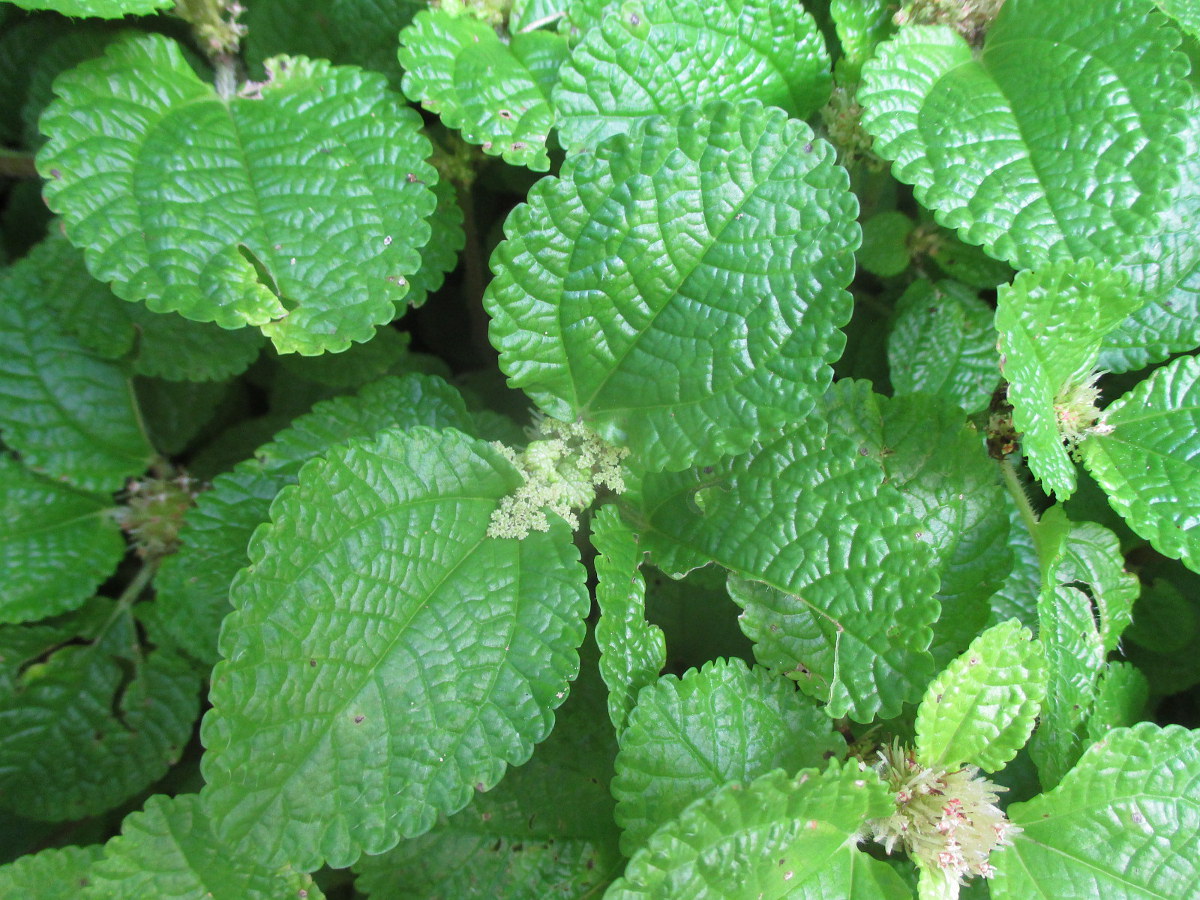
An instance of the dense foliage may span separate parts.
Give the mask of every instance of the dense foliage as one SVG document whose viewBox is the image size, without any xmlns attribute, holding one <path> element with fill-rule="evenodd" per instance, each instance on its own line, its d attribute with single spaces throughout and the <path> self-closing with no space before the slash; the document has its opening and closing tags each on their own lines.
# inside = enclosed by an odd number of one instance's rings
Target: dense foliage
<svg viewBox="0 0 1200 900">
<path fill-rule="evenodd" d="M 46 898 L 797 898 L 805 900 L 1184 898 L 1200 877 L 1200 379 L 1200 106 L 1192 73 L 1200 27 L 1194 4 L 1168 0 L 574 0 L 158 0 L 18 0 L 0 4 L 4 205 L 0 220 L 0 544 L 5 588 L 0 603 L 0 896 Z"/>
</svg>

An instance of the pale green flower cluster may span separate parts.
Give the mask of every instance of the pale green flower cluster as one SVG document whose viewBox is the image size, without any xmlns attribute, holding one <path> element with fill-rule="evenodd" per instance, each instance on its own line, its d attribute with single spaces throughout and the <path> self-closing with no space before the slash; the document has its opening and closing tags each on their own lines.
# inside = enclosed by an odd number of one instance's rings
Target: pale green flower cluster
<svg viewBox="0 0 1200 900">
<path fill-rule="evenodd" d="M 134 542 L 137 554 L 145 558 L 158 557 L 173 553 L 178 548 L 178 535 L 183 523 L 183 516 L 193 504 L 197 491 L 197 482 L 184 473 L 173 477 L 153 477 L 127 482 L 125 503 L 115 514 L 118 522 Z"/>
<path fill-rule="evenodd" d="M 895 812 L 890 816 L 867 822 L 868 836 L 877 841 L 891 854 L 899 844 L 923 872 L 922 878 L 933 878 L 931 896 L 954 900 L 969 876 L 989 877 L 995 871 L 988 858 L 998 846 L 1010 843 L 1010 839 L 1018 830 L 998 807 L 998 793 L 1007 789 L 978 776 L 978 768 L 970 765 L 950 770 L 920 764 L 913 750 L 896 741 L 880 750 L 875 769 L 894 794 Z"/>
<path fill-rule="evenodd" d="M 512 0 L 432 0 L 431 7 L 442 10 L 447 13 L 454 16 L 470 16 L 486 22 L 496 28 L 500 28 L 506 24 L 512 7 Z"/>
<path fill-rule="evenodd" d="M 1092 434 L 1104 434 L 1111 433 L 1113 427 L 1104 423 L 1098 405 L 1100 394 L 1097 383 L 1103 373 L 1095 372 L 1083 382 L 1067 385 L 1055 399 L 1054 410 L 1061 435 L 1068 444 L 1072 453 L 1083 439 Z"/>
<path fill-rule="evenodd" d="M 500 443 L 494 444 L 524 476 L 525 482 L 516 492 L 504 498 L 493 514 L 487 534 L 491 537 L 521 539 L 533 531 L 549 531 L 548 512 L 561 516 L 574 530 L 579 524 L 577 512 L 591 505 L 600 486 L 620 494 L 625 488 L 620 463 L 628 454 L 628 449 L 612 447 L 582 423 L 566 423 L 545 417 L 538 425 L 534 438 L 521 455 Z"/>
</svg>

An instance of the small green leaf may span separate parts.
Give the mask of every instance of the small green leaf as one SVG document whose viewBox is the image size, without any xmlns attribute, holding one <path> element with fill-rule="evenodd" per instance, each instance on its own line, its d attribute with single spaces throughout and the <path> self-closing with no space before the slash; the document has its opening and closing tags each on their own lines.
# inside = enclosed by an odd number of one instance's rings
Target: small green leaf
<svg viewBox="0 0 1200 900">
<path fill-rule="evenodd" d="M 1033 539 L 1014 504 L 1008 502 L 1006 509 L 1010 523 L 1008 546 L 1012 553 L 1013 568 L 1003 585 L 989 600 L 992 610 L 987 623 L 988 628 L 1014 618 L 1033 630 L 1038 626 L 1037 602 L 1042 586 L 1042 571 Z"/>
<path fill-rule="evenodd" d="M 478 794 L 466 809 L 440 822 L 427 834 L 401 842 L 395 849 L 379 856 L 364 856 L 356 865 L 356 888 L 380 900 L 418 900 L 487 897 L 508 900 L 545 900 L 552 897 L 596 898 L 626 864 L 618 848 L 619 831 L 613 819 L 614 800 L 608 789 L 616 750 L 616 739 L 605 712 L 606 692 L 597 672 L 594 650 L 581 651 L 582 673 L 557 715 L 555 729 L 526 764 L 510 770 L 494 790 Z"/>
<path fill-rule="evenodd" d="M 1130 729 L 1116 729 L 1091 747 L 1056 789 L 1008 809 L 1011 820 L 1023 830 L 1013 838 L 1013 845 L 991 856 L 998 873 L 989 882 L 994 900 L 1027 900 L 1032 897 L 1052 897 L 1056 900 L 1144 900 L 1188 897 L 1200 878 L 1200 732 L 1173 726 L 1163 728 L 1146 723 Z"/>
<path fill-rule="evenodd" d="M 104 598 L 98 598 L 83 609 L 45 625 L 7 626 L 0 631 L 0 805 L 25 817 L 55 821 L 79 819 L 101 813 L 135 795 L 161 777 L 180 756 L 199 711 L 199 680 L 185 660 L 166 649 L 146 650 L 139 645 L 133 614 Z"/>
<path fill-rule="evenodd" d="M 1152 11 L 1150 0 L 1018 0 L 1006 3 L 989 30 L 979 55 L 951 29 L 941 26 L 906 26 L 865 65 L 858 97 L 865 109 L 862 124 L 876 136 L 874 151 L 894 162 L 895 177 L 914 186 L 917 197 L 947 227 L 1021 269 L 1039 268 L 1059 258 L 1121 259 L 1161 227 L 1158 218 L 1170 201 L 1170 191 L 1179 178 L 1181 111 L 1188 101 L 1187 60 L 1176 49 L 1180 36 Z M 1072 102 L 1063 103 L 1064 85 L 1069 85 Z"/>
<path fill-rule="evenodd" d="M 1109 496 L 1110 504 L 1123 516 L 1132 529 L 1165 555 L 1180 560 L 1194 571 L 1200 571 L 1200 521 L 1194 513 L 1200 506 L 1200 357 L 1184 356 L 1161 368 L 1104 411 L 1105 433 L 1092 435 L 1081 447 L 1085 466 Z"/>
<path fill-rule="evenodd" d="M 881 277 L 889 277 L 901 274 L 908 268 L 911 258 L 907 240 L 914 228 L 914 222 L 902 212 L 888 211 L 873 216 L 864 222 L 862 245 L 856 255 L 857 263 L 867 271 Z"/>
<path fill-rule="evenodd" d="M 838 65 L 839 82 L 854 82 L 858 80 L 861 67 L 871 56 L 877 44 L 896 30 L 892 20 L 895 13 L 895 6 L 886 0 L 831 0 L 829 8 L 843 56 Z"/>
<path fill-rule="evenodd" d="M 1091 522 L 1073 523 L 1063 549 L 1063 554 L 1056 571 L 1057 582 L 1064 584 L 1085 584 L 1095 607 L 1099 634 L 1105 654 L 1115 650 L 1123 633 L 1132 620 L 1132 609 L 1140 591 L 1140 583 L 1137 575 L 1126 571 L 1118 537 L 1111 530 Z"/>
<path fill-rule="evenodd" d="M 144 300 L 156 312 L 173 311 L 227 328 L 256 324 L 282 351 L 309 354 L 341 350 L 372 335 L 375 326 L 392 320 L 407 290 L 406 279 L 420 268 L 419 248 L 428 241 L 437 172 L 425 162 L 431 147 L 419 131 L 420 118 L 386 90 L 382 76 L 302 58 L 279 58 L 270 65 L 270 81 L 236 97 L 222 97 L 193 73 L 175 42 L 154 34 L 113 44 L 105 56 L 78 67 L 55 83 L 59 97 L 41 119 L 49 140 L 37 157 L 48 204 L 65 217 L 68 237 L 88 252 L 88 268 L 125 300 Z M 195 145 L 196 152 L 179 154 L 180 141 Z"/>
<path fill-rule="evenodd" d="M 536 171 L 548 171 L 550 164 L 546 144 L 555 116 L 548 95 L 567 56 L 566 37 L 543 31 L 513 34 L 507 43 L 502 42 L 492 26 L 470 15 L 457 16 L 440 9 L 420 12 L 402 33 L 399 60 L 406 70 L 403 85 L 406 94 L 440 117 L 447 127 L 461 130 L 463 139 L 514 165 L 525 165 Z"/>
<path fill-rule="evenodd" d="M 20 857 L 10 864 L 0 867 L 0 896 L 16 898 L 37 898 L 41 900 L 78 900 L 82 890 L 90 884 L 92 867 L 103 855 L 102 845 L 92 845 L 87 847 L 69 846 L 46 850 Z"/>
<path fill-rule="evenodd" d="M 0 569 L 5 573 L 4 590 L 0 597 L 0 623 L 17 623 L 57 615 L 82 605 L 115 569 L 126 552 L 126 544 L 112 514 L 112 502 L 106 498 L 88 494 L 30 473 L 7 455 L 0 453 Z"/>
<path fill-rule="evenodd" d="M 518 541 L 485 537 L 493 509 L 522 479 L 499 450 L 450 429 L 438 432 L 422 427 L 344 444 L 302 468 L 298 484 L 285 489 L 272 505 L 272 523 L 258 530 L 250 546 L 251 563 L 230 590 L 234 610 L 224 623 L 211 695 L 213 707 L 203 722 L 207 808 L 228 846 L 243 847 L 271 866 L 290 863 L 300 870 L 350 865 L 362 852 L 379 853 L 432 828 L 438 813 L 452 814 L 499 781 L 507 765 L 523 763 L 546 734 L 575 674 L 589 601 L 577 552 L 565 523 Z"/>
<path fill-rule="evenodd" d="M 792 673 L 802 690 L 828 703 L 827 713 L 865 722 L 898 714 L 904 702 L 916 702 L 935 670 L 928 649 L 940 606 L 934 596 L 939 582 L 932 547 L 918 536 L 923 527 L 907 512 L 905 498 L 885 480 L 879 461 L 861 453 L 859 443 L 834 429 L 827 434 L 824 419 L 814 415 L 744 456 L 687 473 L 649 476 L 630 495 L 637 529 L 657 566 L 676 576 L 714 560 L 740 577 L 730 581 L 730 592 L 745 611 L 739 623 L 755 644 L 756 659 L 774 671 Z"/>
<path fill-rule="evenodd" d="M 796 896 L 798 889 L 840 860 L 846 846 L 854 842 L 865 820 L 887 814 L 893 806 L 885 787 L 871 771 L 860 771 L 854 762 L 843 767 L 834 761 L 822 774 L 809 768 L 792 777 L 781 770 L 768 773 L 747 784 L 731 783 L 688 807 L 680 816 L 661 828 L 630 861 L 625 874 L 605 895 L 607 900 L 666 899 L 689 897 L 758 898 L 773 900 Z"/>
<path fill-rule="evenodd" d="M 149 14 L 171 6 L 174 0 L 7 0 L 22 8 L 29 10 L 46 10 L 56 12 L 66 16 L 93 17 L 115 19 L 130 15 L 140 15 Z"/>
<path fill-rule="evenodd" d="M 127 477 L 144 472 L 154 453 L 140 427 L 129 377 L 119 366 L 86 349 L 62 327 L 59 313 L 44 295 L 57 287 L 54 268 L 48 268 L 56 253 L 36 252 L 7 270 L 0 283 L 0 428 L 6 445 L 21 454 L 28 467 L 91 491 L 112 492 L 120 488 Z"/>
<path fill-rule="evenodd" d="M 801 123 L 755 103 L 717 104 L 702 112 L 692 107 L 667 119 L 652 117 L 595 152 L 569 159 L 560 179 L 543 178 L 506 222 L 506 236 L 491 260 L 496 274 L 485 295 L 494 343 L 511 386 L 523 389 L 551 416 L 566 421 L 582 419 L 607 440 L 632 450 L 631 464 L 646 470 L 679 469 L 745 450 L 757 436 L 804 415 L 831 379 L 830 365 L 845 344 L 838 328 L 850 317 L 850 298 L 844 289 L 853 273 L 852 251 L 859 237 L 845 171 L 834 166 L 832 149 Z"/>
<path fill-rule="evenodd" d="M 964 763 L 974 765 L 987 772 L 997 771 L 1013 758 L 1029 739 L 1045 693 L 1045 663 L 1041 646 L 1032 639 L 1032 634 L 1015 619 L 984 631 L 969 648 L 930 684 L 918 709 L 916 721 L 916 751 L 922 764 L 950 770 Z"/>
<path fill-rule="evenodd" d="M 1064 501 L 1074 492 L 1077 476 L 1063 439 L 1073 447 L 1089 434 L 1099 415 L 1091 376 L 1103 336 L 1129 314 L 1143 299 L 1131 287 L 1128 275 L 1090 262 L 1065 260 L 1038 270 L 1019 273 L 1012 285 L 1000 289 L 996 317 L 1003 372 L 1009 383 L 1008 398 L 1013 407 L 1013 423 L 1022 434 L 1022 449 L 1029 460 L 1030 469 L 1046 489 Z"/>
<path fill-rule="evenodd" d="M 890 378 L 896 395 L 926 392 L 949 398 L 970 415 L 986 408 L 999 381 L 999 356 L 992 309 L 971 290 L 954 281 L 944 280 L 935 283 L 922 279 L 913 283 L 898 300 L 887 347 Z"/>
<path fill-rule="evenodd" d="M 824 104 L 830 92 L 829 57 L 817 24 L 808 12 L 782 0 L 643 0 L 609 8 L 599 23 L 576 45 L 552 95 L 559 117 L 560 140 L 569 151 L 594 150 L 607 136 L 626 133 L 642 118 L 653 114 L 671 115 L 690 105 L 700 106 L 714 100 L 757 100 L 766 106 L 780 107 L 797 118 L 805 119 Z"/>
<path fill-rule="evenodd" d="M 91 886 L 84 896 L 98 900 L 141 900 L 152 897 L 161 900 L 188 900 L 202 897 L 206 900 L 279 900 L 297 898 L 320 900 L 323 896 L 309 875 L 285 868 L 271 870 L 252 855 L 235 854 L 215 835 L 197 795 L 153 796 L 146 802 L 144 810 L 127 816 L 122 823 L 121 834 L 105 845 L 103 859 L 92 867 Z"/>
<path fill-rule="evenodd" d="M 1114 728 L 1131 727 L 1144 720 L 1149 698 L 1149 685 L 1146 677 L 1134 664 L 1127 662 L 1110 662 L 1104 671 L 1097 687 L 1093 711 L 1087 722 L 1087 740 L 1092 743 L 1099 741 Z"/>
<path fill-rule="evenodd" d="M 626 729 L 621 735 L 611 792 L 617 800 L 616 821 L 622 827 L 621 850 L 631 856 L 661 826 L 674 819 L 692 802 L 731 782 L 746 783 L 776 768 L 788 772 L 819 765 L 845 747 L 843 738 L 833 733 L 831 720 L 811 700 L 798 693 L 793 684 L 760 668 L 749 669 L 742 660 L 735 659 L 710 662 L 699 670 L 691 669 L 680 678 L 666 676 L 641 692 Z"/>
<path fill-rule="evenodd" d="M 640 690 L 655 681 L 666 664 L 666 646 L 662 629 L 646 621 L 645 610 L 646 581 L 640 570 L 644 554 L 639 548 L 639 538 L 622 521 L 616 507 L 609 504 L 593 516 L 591 541 L 597 552 L 595 566 L 597 578 L 596 599 L 600 614 L 595 633 L 600 652 L 599 667 L 608 691 L 608 714 L 618 735 L 622 733 Z"/>
</svg>

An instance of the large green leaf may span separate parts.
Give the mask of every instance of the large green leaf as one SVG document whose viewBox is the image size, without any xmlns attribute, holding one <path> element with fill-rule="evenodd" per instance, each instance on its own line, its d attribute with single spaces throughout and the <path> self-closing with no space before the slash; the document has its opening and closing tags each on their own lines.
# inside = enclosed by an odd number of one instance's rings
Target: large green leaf
<svg viewBox="0 0 1200 900">
<path fill-rule="evenodd" d="M 169 797 L 157 794 L 147 801 L 144 810 L 128 815 L 122 823 L 121 834 L 105 845 L 103 859 L 92 867 L 90 888 L 84 896 L 98 900 L 193 900 L 280 900 L 296 898 L 320 900 L 323 896 L 309 875 L 284 867 L 272 871 L 252 855 L 234 854 L 215 834 L 196 794 Z"/>
<path fill-rule="evenodd" d="M 621 519 L 616 506 L 608 505 L 593 516 L 591 541 L 597 552 L 594 564 L 597 578 L 595 594 L 600 614 L 594 634 L 600 650 L 599 669 L 608 688 L 608 714 L 618 734 L 622 733 L 640 690 L 655 681 L 666 664 L 666 649 L 663 631 L 645 619 L 646 580 L 640 571 L 644 556 L 638 537 Z"/>
<path fill-rule="evenodd" d="M 1192 0 L 1155 0 L 1156 5 L 1165 13 L 1175 19 L 1177 23 L 1195 37 L 1200 37 L 1200 10 Z"/>
<path fill-rule="evenodd" d="M 419 13 L 401 35 L 400 63 L 405 67 L 404 92 L 431 112 L 437 113 L 447 127 L 461 130 L 463 138 L 514 165 L 525 165 L 536 171 L 547 171 L 550 165 L 546 144 L 555 116 L 548 97 L 567 54 L 566 37 L 543 31 L 513 34 L 507 43 L 501 41 L 492 25 L 470 15 L 454 15 L 441 9 Z"/>
<path fill-rule="evenodd" d="M 895 162 L 893 171 L 946 226 L 1018 268 L 1036 268 L 1063 257 L 1117 260 L 1135 252 L 1142 241 L 1160 229 L 1159 215 L 1170 202 L 1170 190 L 1179 178 L 1181 110 L 1188 100 L 1187 59 L 1175 50 L 1180 36 L 1155 13 L 1150 0 L 1008 0 L 990 28 L 981 54 L 946 26 L 916 26 L 903 29 L 865 66 L 858 98 L 865 108 L 863 123 L 875 136 L 874 151 Z"/>
<path fill-rule="evenodd" d="M 255 528 L 267 520 L 271 502 L 283 487 L 294 482 L 303 464 L 335 445 L 356 437 L 369 437 L 385 427 L 422 425 L 468 429 L 471 421 L 460 396 L 449 384 L 434 376 L 411 375 L 378 380 L 354 395 L 323 401 L 256 452 L 256 458 L 239 464 L 233 471 L 215 478 L 212 489 L 200 495 L 197 505 L 185 515 L 180 550 L 163 561 L 155 582 L 157 598 L 148 615 L 151 627 L 206 665 L 217 662 L 217 636 L 221 621 L 229 610 L 228 595 L 233 576 L 248 563 L 246 548 Z"/>
<path fill-rule="evenodd" d="M 916 751 L 922 764 L 950 770 L 966 762 L 989 772 L 997 771 L 1013 758 L 1028 740 L 1045 694 L 1045 663 L 1041 645 L 1032 639 L 1032 634 L 1015 619 L 986 630 L 930 684 L 918 709 L 916 721 Z"/>
<path fill-rule="evenodd" d="M 614 800 L 608 789 L 617 742 L 605 711 L 605 689 L 596 670 L 595 651 L 581 652 L 583 669 L 569 697 L 556 715 L 556 728 L 525 765 L 511 770 L 494 790 L 478 794 L 466 809 L 441 821 L 427 834 L 401 842 L 395 849 L 379 856 L 363 857 L 356 865 L 358 889 L 380 900 L 409 900 L 491 898 L 510 900 L 545 900 L 550 897 L 595 898 L 625 866 L 618 845 L 619 832 L 613 818 Z"/>
<path fill-rule="evenodd" d="M 4 627 L 0 636 L 0 806 L 26 817 L 50 820 L 72 820 L 101 813 L 151 785 L 179 758 L 198 714 L 199 680 L 184 659 L 165 649 L 146 650 L 139 645 L 135 621 L 129 610 L 99 597 L 82 610 L 44 625 Z"/>
<path fill-rule="evenodd" d="M 798 118 L 806 118 L 826 102 L 830 91 L 829 57 L 817 23 L 807 11 L 783 0 L 642 0 L 621 5 L 608 5 L 598 26 L 588 31 L 563 68 L 552 98 L 559 116 L 560 140 L 569 150 L 594 149 L 606 137 L 627 132 L 642 116 L 673 113 L 690 104 L 700 105 L 713 100 L 760 100 L 764 105 L 781 107 Z"/>
<path fill-rule="evenodd" d="M 1081 446 L 1085 466 L 1105 490 L 1114 509 L 1122 515 L 1131 528 L 1166 556 L 1182 560 L 1192 571 L 1200 571 L 1200 521 L 1194 513 L 1200 506 L 1200 357 L 1184 356 L 1161 368 L 1105 410 L 1104 421 L 1111 432 L 1093 435 Z"/>
<path fill-rule="evenodd" d="M 1022 449 L 1028 458 L 1030 468 L 1046 490 L 1065 501 L 1076 488 L 1075 468 L 1064 444 L 1064 437 L 1073 445 L 1089 432 L 1097 415 L 1089 377 L 1095 365 L 1102 337 L 1138 306 L 1142 299 L 1132 287 L 1127 274 L 1085 261 L 1064 260 L 1041 269 L 1020 273 L 1012 285 L 1000 289 L 996 319 L 1003 372 L 1009 383 L 1008 398 L 1013 407 L 1013 424 L 1022 434 Z"/>
<path fill-rule="evenodd" d="M 30 10 L 49 10 L 69 16 L 109 18 L 119 18 L 129 15 L 149 14 L 168 7 L 172 5 L 172 0 L 8 0 L 19 7 Z"/>
<path fill-rule="evenodd" d="M 905 497 L 884 479 L 884 470 L 851 436 L 826 428 L 823 419 L 814 415 L 744 456 L 710 467 L 677 474 L 648 476 L 630 493 L 635 527 L 657 565 L 675 576 L 713 560 L 740 576 L 729 582 L 734 599 L 746 609 L 739 624 L 755 644 L 756 659 L 776 671 L 790 672 L 804 691 L 828 703 L 827 713 L 866 722 L 899 713 L 901 704 L 918 700 L 935 669 L 928 649 L 940 606 L 934 596 L 939 582 L 932 547 L 920 537 L 923 527 L 907 513 Z"/>
<path fill-rule="evenodd" d="M 1177 900 L 1192 894 L 1200 877 L 1200 733 L 1173 726 L 1162 728 L 1147 723 L 1130 729 L 1116 729 L 1091 747 L 1055 790 L 1009 808 L 1009 818 L 1023 830 L 1013 838 L 1013 845 L 991 856 L 998 873 L 989 881 L 994 900 L 1027 900 L 1034 897 L 1058 900 Z"/>
<path fill-rule="evenodd" d="M 59 312 L 44 293 L 57 290 L 52 254 L 36 253 L 7 270 L 0 282 L 0 428 L 5 444 L 20 453 L 28 466 L 86 489 L 109 492 L 119 489 L 126 478 L 144 471 L 154 454 L 139 424 L 129 377 L 119 366 L 87 349 L 62 326 Z"/>
<path fill-rule="evenodd" d="M 745 450 L 757 436 L 804 415 L 832 377 L 828 364 L 838 357 L 845 341 L 838 329 L 850 317 L 851 301 L 844 289 L 851 276 L 858 231 L 845 171 L 834 166 L 832 150 L 803 124 L 756 103 L 720 104 L 644 121 L 628 135 L 566 162 L 561 179 L 544 178 L 506 221 L 506 236 L 492 258 L 496 275 L 484 299 L 492 320 L 491 337 L 511 386 L 522 388 L 548 413 L 563 420 L 583 419 L 608 440 L 631 448 L 631 465 L 650 470 L 682 468 Z"/>
<path fill-rule="evenodd" d="M 145 300 L 151 308 L 226 327 L 258 325 L 280 351 L 317 355 L 369 339 L 376 325 L 392 320 L 407 290 L 406 279 L 421 267 L 419 249 L 428 241 L 437 172 L 425 162 L 431 146 L 419 132 L 420 118 L 386 90 L 382 76 L 298 57 L 273 60 L 268 82 L 233 97 L 222 97 L 194 74 L 174 42 L 155 34 L 114 44 L 105 56 L 74 69 L 55 84 L 59 97 L 41 119 L 49 140 L 37 157 L 48 204 L 63 215 L 71 241 L 87 249 L 89 269 L 125 300 Z"/>
<path fill-rule="evenodd" d="M 0 896 L 19 898 L 37 898 L 41 900 L 77 900 L 91 882 L 91 867 L 104 854 L 100 844 L 84 847 L 70 846 L 45 850 L 24 856 L 7 865 L 0 867 Z"/>
<path fill-rule="evenodd" d="M 500 450 L 452 430 L 438 432 L 422 427 L 349 443 L 304 466 L 298 484 L 283 491 L 272 505 L 272 524 L 258 530 L 250 546 L 251 565 L 235 582 L 230 596 L 235 608 L 221 629 L 221 661 L 214 670 L 210 712 L 204 721 L 206 797 L 223 839 L 273 865 L 289 863 L 307 872 L 325 861 L 338 868 L 430 829 L 439 813 L 453 813 L 500 780 L 507 764 L 522 764 L 547 734 L 577 666 L 589 602 L 577 553 L 564 522 L 520 541 L 486 537 L 492 511 L 522 480 Z"/>
<path fill-rule="evenodd" d="M 922 279 L 913 283 L 898 300 L 887 348 L 890 379 L 897 395 L 927 392 L 951 399 L 968 413 L 979 412 L 986 407 L 999 381 L 999 356 L 992 310 L 970 289 L 954 281 L 945 280 L 934 283 Z"/>
<path fill-rule="evenodd" d="M 893 805 L 884 785 L 869 771 L 860 771 L 854 762 L 843 767 L 834 761 L 822 774 L 810 768 L 792 776 L 782 771 L 769 772 L 744 786 L 735 782 L 692 804 L 678 817 L 660 829 L 630 861 L 625 874 L 605 896 L 610 900 L 645 898 L 664 900 L 687 897 L 771 900 L 797 896 L 797 891 L 825 868 L 843 861 L 841 852 L 856 841 L 864 820 L 888 814 Z"/>
<path fill-rule="evenodd" d="M 859 850 L 857 846 L 851 845 L 846 847 L 814 876 L 787 896 L 790 900 L 913 900 L 913 891 L 893 865 L 877 859 Z"/>
<path fill-rule="evenodd" d="M 5 454 L 0 452 L 0 568 L 5 574 L 3 592 L 0 596 L 0 623 L 12 623 L 46 618 L 76 608 L 90 598 L 98 586 L 115 570 L 127 547 L 114 518 L 112 501 L 33 475 Z"/>
<path fill-rule="evenodd" d="M 621 850 L 631 856 L 659 828 L 679 815 L 690 803 L 731 782 L 746 783 L 776 768 L 789 773 L 820 764 L 846 746 L 842 737 L 833 733 L 831 720 L 810 699 L 798 693 L 793 684 L 760 668 L 750 669 L 741 659 L 715 661 L 678 677 L 667 676 L 642 691 L 620 741 L 611 793 L 617 798 L 616 821 L 622 827 Z"/>
</svg>

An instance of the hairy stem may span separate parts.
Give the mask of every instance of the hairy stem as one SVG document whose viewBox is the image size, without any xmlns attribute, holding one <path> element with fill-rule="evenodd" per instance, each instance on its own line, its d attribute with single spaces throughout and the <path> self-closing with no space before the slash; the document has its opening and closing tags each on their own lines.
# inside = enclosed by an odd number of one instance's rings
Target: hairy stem
<svg viewBox="0 0 1200 900">
<path fill-rule="evenodd" d="M 1003 476 L 1005 485 L 1016 506 L 1022 521 L 1036 544 L 1039 538 L 1039 518 L 1033 509 L 1026 491 L 1009 459 L 1006 457 L 998 461 Z"/>
</svg>

